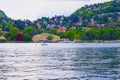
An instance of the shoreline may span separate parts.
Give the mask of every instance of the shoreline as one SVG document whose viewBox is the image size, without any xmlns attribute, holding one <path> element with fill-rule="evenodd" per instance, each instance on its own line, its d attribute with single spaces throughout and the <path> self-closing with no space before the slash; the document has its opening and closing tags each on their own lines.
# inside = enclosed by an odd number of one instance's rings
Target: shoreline
<svg viewBox="0 0 120 80">
<path fill-rule="evenodd" d="M 120 40 L 109 40 L 105 41 L 99 40 L 101 41 L 97 40 L 99 41 L 95 40 L 97 41 L 81 41 L 77 42 L 73 41 L 70 41 L 66 42 L 68 41 L 64 42 L 26 42 L 22 41 L 18 42 L 14 41 L 10 41 L 6 42 L 8 41 L 4 42 L 0 42 L 1 43 L 120 43 Z"/>
</svg>

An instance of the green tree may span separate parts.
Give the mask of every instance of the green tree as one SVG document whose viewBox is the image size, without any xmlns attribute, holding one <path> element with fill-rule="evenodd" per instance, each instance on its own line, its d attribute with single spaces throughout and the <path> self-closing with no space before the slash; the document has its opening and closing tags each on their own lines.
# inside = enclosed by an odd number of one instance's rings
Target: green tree
<svg viewBox="0 0 120 80">
<path fill-rule="evenodd" d="M 53 28 L 48 31 L 53 34 L 57 34 L 57 28 Z"/>
<path fill-rule="evenodd" d="M 59 38 L 66 38 L 65 33 L 66 32 L 61 32 L 56 34 L 59 36 L 61 37 Z"/>
<path fill-rule="evenodd" d="M 2 28 L 2 25 L 0 23 L 0 28 Z"/>
<path fill-rule="evenodd" d="M 2 36 L 2 33 L 0 31 L 0 36 Z"/>
<path fill-rule="evenodd" d="M 52 34 L 51 36 L 50 34 L 47 38 L 47 40 L 52 40 L 53 38 Z"/>
<path fill-rule="evenodd" d="M 82 40 L 82 36 L 83 34 L 84 33 L 80 32 L 76 34 L 75 33 L 74 38 L 76 40 Z"/>
<path fill-rule="evenodd" d="M 79 34 L 75 34 L 74 36 L 74 40 L 80 40 L 80 35 Z"/>
<path fill-rule="evenodd" d="M 43 32 L 43 30 L 42 29 L 38 29 L 38 34 L 44 33 Z"/>
<path fill-rule="evenodd" d="M 71 29 L 65 32 L 65 37 L 68 38 L 69 38 L 69 40 L 73 41 L 74 40 L 74 36 L 76 32 L 76 30 L 75 29 Z"/>
<path fill-rule="evenodd" d="M 10 42 L 10 33 L 8 32 L 9 33 L 5 33 L 4 35 L 8 42 L 9 40 Z"/>
<path fill-rule="evenodd" d="M 79 33 L 83 31 L 82 26 L 80 26 L 76 29 L 76 33 Z"/>
<path fill-rule="evenodd" d="M 32 41 L 32 37 L 27 33 L 25 33 L 24 36 L 24 40 L 27 42 Z"/>
<path fill-rule="evenodd" d="M 11 40 L 15 40 L 16 35 L 20 32 L 18 28 L 14 27 L 13 26 L 10 30 L 9 34 L 11 35 L 9 36 Z"/>
<path fill-rule="evenodd" d="M 35 31 L 35 29 L 31 26 L 29 26 L 25 28 L 23 32 L 26 33 L 34 33 Z"/>
</svg>

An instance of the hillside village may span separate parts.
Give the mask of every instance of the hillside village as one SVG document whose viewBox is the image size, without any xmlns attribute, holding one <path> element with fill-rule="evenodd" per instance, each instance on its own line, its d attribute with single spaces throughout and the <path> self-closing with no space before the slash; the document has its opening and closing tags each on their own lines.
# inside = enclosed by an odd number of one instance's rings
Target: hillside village
<svg viewBox="0 0 120 80">
<path fill-rule="evenodd" d="M 54 42 L 63 41 L 73 41 L 77 42 L 84 41 L 105 40 L 119 40 L 120 38 L 120 0 L 115 0 L 109 2 L 101 3 L 90 5 L 86 5 L 79 9 L 69 16 L 63 16 L 65 15 L 59 16 L 55 16 L 51 18 L 47 17 L 38 18 L 38 19 L 34 21 L 26 20 L 14 20 L 8 17 L 7 16 L 4 12 L 0 10 L 0 37 L 1 35 L 0 40 L 3 41 L 22 41 L 29 42 L 36 41 L 35 39 L 34 41 L 34 37 L 37 36 L 37 41 L 41 41 L 40 35 L 45 34 L 49 35 L 45 38 L 43 38 L 43 41 L 47 40 L 48 42 L 52 40 L 53 40 L 54 36 L 58 36 L 57 40 Z M 39 38 L 38 36 L 39 34 Z M 50 38 L 51 36 L 51 40 Z"/>
</svg>

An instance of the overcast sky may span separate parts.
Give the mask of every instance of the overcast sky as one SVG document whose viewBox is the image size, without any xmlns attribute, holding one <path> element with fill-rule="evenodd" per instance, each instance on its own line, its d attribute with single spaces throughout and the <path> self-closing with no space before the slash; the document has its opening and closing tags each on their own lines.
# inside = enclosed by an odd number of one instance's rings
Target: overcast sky
<svg viewBox="0 0 120 80">
<path fill-rule="evenodd" d="M 74 12 L 74 11 L 83 6 L 87 4 L 101 3 L 108 1 L 111 1 L 109 0 L 0 0 L 0 9 L 4 11 L 7 15 L 8 16 L 14 19 L 27 19 L 34 20 L 38 18 L 40 18 L 44 16 L 45 17 L 50 17 L 56 15 L 63 15 L 68 16 Z"/>
</svg>

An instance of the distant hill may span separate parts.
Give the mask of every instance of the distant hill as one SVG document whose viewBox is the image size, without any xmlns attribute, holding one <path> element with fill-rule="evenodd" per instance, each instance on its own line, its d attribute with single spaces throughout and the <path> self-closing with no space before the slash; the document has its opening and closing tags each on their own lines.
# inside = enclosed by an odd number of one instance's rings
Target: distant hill
<svg viewBox="0 0 120 80">
<path fill-rule="evenodd" d="M 117 1 L 112 1 L 104 3 L 102 3 L 91 5 L 87 5 L 75 11 L 71 16 L 79 16 L 84 27 L 85 26 L 93 26 L 100 27 L 104 26 L 102 27 L 109 26 L 115 26 L 120 27 L 120 22 L 119 24 L 120 18 L 120 2 L 119 2 L 116 0 Z"/>
<path fill-rule="evenodd" d="M 12 25 L 12 23 L 14 20 L 10 18 L 1 10 L 0 11 L 0 26 L 2 26 L 2 30 L 9 31 L 10 25 Z"/>
<path fill-rule="evenodd" d="M 1 10 L 0 11 L 0 18 L 6 18 L 7 17 L 5 13 Z"/>
</svg>

